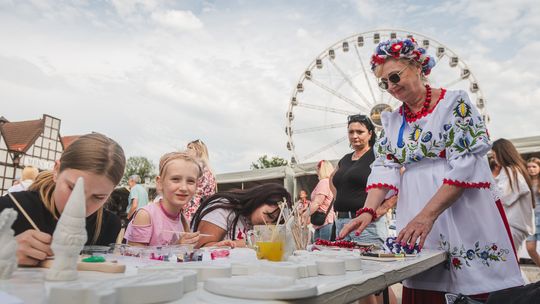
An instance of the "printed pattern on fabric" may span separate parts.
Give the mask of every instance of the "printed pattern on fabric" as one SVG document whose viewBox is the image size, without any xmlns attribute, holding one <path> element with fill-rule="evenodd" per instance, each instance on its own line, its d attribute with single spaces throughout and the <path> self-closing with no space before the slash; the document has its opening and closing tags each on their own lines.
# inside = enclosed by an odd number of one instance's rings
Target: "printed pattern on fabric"
<svg viewBox="0 0 540 304">
<path fill-rule="evenodd" d="M 443 250 L 447 252 L 447 259 L 446 268 L 449 269 L 452 267 L 455 269 L 462 269 L 462 266 L 466 266 L 471 267 L 471 263 L 475 262 L 479 262 L 488 267 L 490 266 L 490 262 L 507 262 L 507 256 L 510 252 L 510 250 L 505 248 L 500 248 L 497 244 L 493 243 L 485 244 L 481 247 L 479 241 L 476 241 L 473 248 L 466 248 L 462 243 L 460 247 L 451 245 L 449 241 L 446 240 L 444 235 L 440 233 L 440 245 L 439 249 Z"/>
<path fill-rule="evenodd" d="M 203 174 L 199 181 L 196 194 L 193 197 L 186 208 L 184 208 L 184 215 L 189 223 L 193 215 L 199 207 L 202 200 L 216 193 L 216 182 L 215 178 L 213 174 L 207 166 L 203 170 Z"/>
</svg>

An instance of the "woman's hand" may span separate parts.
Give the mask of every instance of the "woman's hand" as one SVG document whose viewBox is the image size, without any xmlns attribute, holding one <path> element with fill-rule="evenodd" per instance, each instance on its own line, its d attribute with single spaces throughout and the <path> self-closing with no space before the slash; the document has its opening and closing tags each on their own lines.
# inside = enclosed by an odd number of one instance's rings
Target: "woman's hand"
<svg viewBox="0 0 540 304">
<path fill-rule="evenodd" d="M 50 246 L 52 240 L 52 236 L 46 233 L 31 229 L 32 230 L 27 230 L 20 234 L 15 237 L 18 245 L 17 250 L 17 260 L 19 265 L 31 266 L 35 266 L 48 257 L 54 255 Z"/>
<path fill-rule="evenodd" d="M 424 243 L 428 235 L 431 230 L 433 225 L 436 218 L 429 216 L 424 212 L 421 212 L 409 222 L 405 228 L 400 231 L 395 241 L 399 243 L 403 246 L 408 246 L 413 249 L 418 240 L 418 246 L 420 250 L 424 245 Z"/>
<path fill-rule="evenodd" d="M 193 233 L 188 232 L 182 235 L 182 238 L 181 238 L 179 243 L 182 244 L 196 244 L 199 240 L 200 236 L 200 232 L 196 231 L 198 232 L 191 232 Z"/>
<path fill-rule="evenodd" d="M 240 248 L 246 247 L 246 243 L 245 240 L 234 240 L 236 241 L 230 240 L 224 240 L 211 245 L 214 246 L 223 247 Z"/>
<path fill-rule="evenodd" d="M 366 212 L 361 214 L 347 223 L 339 233 L 338 239 L 342 239 L 344 238 L 350 233 L 354 230 L 356 230 L 355 234 L 357 235 L 357 236 L 361 234 L 364 229 L 371 223 L 372 219 L 372 215 Z"/>
</svg>

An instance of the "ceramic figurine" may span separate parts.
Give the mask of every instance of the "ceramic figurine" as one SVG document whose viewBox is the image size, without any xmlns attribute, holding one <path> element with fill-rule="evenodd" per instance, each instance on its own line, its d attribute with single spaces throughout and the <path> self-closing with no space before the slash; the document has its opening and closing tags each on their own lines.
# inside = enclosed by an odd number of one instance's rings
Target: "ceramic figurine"
<svg viewBox="0 0 540 304">
<path fill-rule="evenodd" d="M 48 271 L 46 275 L 46 280 L 61 281 L 76 280 L 78 276 L 77 269 L 77 263 L 79 260 L 79 255 L 87 240 L 86 223 L 86 210 L 84 184 L 84 180 L 80 177 L 76 183 L 60 217 L 53 235 L 51 247 L 54 254 L 54 260 L 52 266 Z"/>
<path fill-rule="evenodd" d="M 17 217 L 17 213 L 14 209 L 6 208 L 0 214 L 0 280 L 9 279 L 17 267 L 17 259 L 16 254 L 17 248 L 17 244 L 14 237 L 14 232 L 11 227 Z"/>
</svg>

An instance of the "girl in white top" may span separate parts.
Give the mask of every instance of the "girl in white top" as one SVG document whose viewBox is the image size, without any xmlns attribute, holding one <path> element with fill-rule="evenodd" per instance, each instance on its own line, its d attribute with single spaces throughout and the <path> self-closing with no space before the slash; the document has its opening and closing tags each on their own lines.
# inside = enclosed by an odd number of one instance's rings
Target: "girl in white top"
<svg viewBox="0 0 540 304">
<path fill-rule="evenodd" d="M 493 142 L 492 150 L 495 160 L 501 167 L 499 175 L 495 177 L 496 182 L 511 230 L 514 245 L 517 252 L 527 237 L 534 234 L 535 229 L 534 222 L 534 215 L 533 211 L 535 204 L 532 196 L 531 181 L 527 171 L 525 162 L 521 157 L 511 142 L 505 139 L 499 139 Z"/>
<path fill-rule="evenodd" d="M 246 242 L 245 237 L 248 230 L 252 229 L 253 225 L 258 225 L 271 224 L 277 221 L 280 211 L 278 204 L 284 201 L 291 203 L 291 196 L 283 186 L 278 184 L 264 184 L 259 186 L 244 190 L 235 190 L 219 192 L 202 202 L 198 210 L 194 215 L 191 223 L 192 227 L 192 231 L 198 231 L 202 234 L 212 235 L 210 236 L 201 236 L 196 247 L 217 246 L 246 247 Z"/>
<path fill-rule="evenodd" d="M 526 244 L 527 251 L 530 257 L 534 262 L 538 266 L 540 266 L 540 256 L 537 251 L 537 243 L 540 239 L 540 173 L 540 159 L 536 157 L 533 157 L 527 160 L 527 169 L 529 174 L 531 178 L 532 187 L 533 191 L 533 196 L 535 199 L 535 219 L 536 229 L 535 234 L 531 236 L 527 239 Z"/>
</svg>

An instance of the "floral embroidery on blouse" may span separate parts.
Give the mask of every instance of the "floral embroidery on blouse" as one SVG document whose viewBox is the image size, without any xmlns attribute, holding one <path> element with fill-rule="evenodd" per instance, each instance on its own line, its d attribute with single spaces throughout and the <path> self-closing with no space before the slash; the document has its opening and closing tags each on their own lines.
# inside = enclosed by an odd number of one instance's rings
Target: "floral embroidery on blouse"
<svg viewBox="0 0 540 304">
<path fill-rule="evenodd" d="M 471 106 L 467 104 L 463 98 L 461 98 L 453 111 L 453 114 L 456 118 L 454 125 L 449 127 L 450 130 L 448 135 L 449 139 L 445 146 L 460 153 L 467 152 L 471 152 L 473 147 L 480 141 L 488 141 L 488 138 L 485 123 L 481 117 L 472 118 L 472 113 Z M 456 132 L 460 135 L 456 139 Z"/>
<path fill-rule="evenodd" d="M 386 159 L 402 164 L 407 163 L 418 162 L 426 158 L 445 158 L 447 155 L 447 149 L 450 155 L 469 153 L 473 152 L 485 143 L 489 142 L 486 126 L 481 116 L 477 115 L 462 96 L 456 100 L 456 104 L 452 110 L 452 114 L 454 117 L 450 123 L 444 124 L 440 130 L 427 130 L 418 123 L 414 123 L 410 126 L 411 130 L 403 135 L 406 140 L 404 147 L 398 147 L 392 144 L 390 139 L 384 135 L 384 129 L 376 145 L 377 155 L 383 155 Z"/>
<path fill-rule="evenodd" d="M 440 233 L 439 249 L 445 250 L 448 255 L 445 267 L 450 270 L 451 266 L 455 269 L 462 269 L 462 266 L 466 266 L 471 267 L 471 263 L 474 261 L 479 261 L 484 265 L 488 267 L 490 266 L 490 262 L 498 262 L 507 260 L 506 256 L 510 253 L 510 249 L 501 248 L 495 243 L 485 244 L 484 246 L 480 246 L 479 241 L 475 242 L 474 248 L 470 248 L 466 249 L 463 243 L 460 248 L 456 246 L 452 247 L 448 241 L 446 241 L 444 235 Z"/>
</svg>

